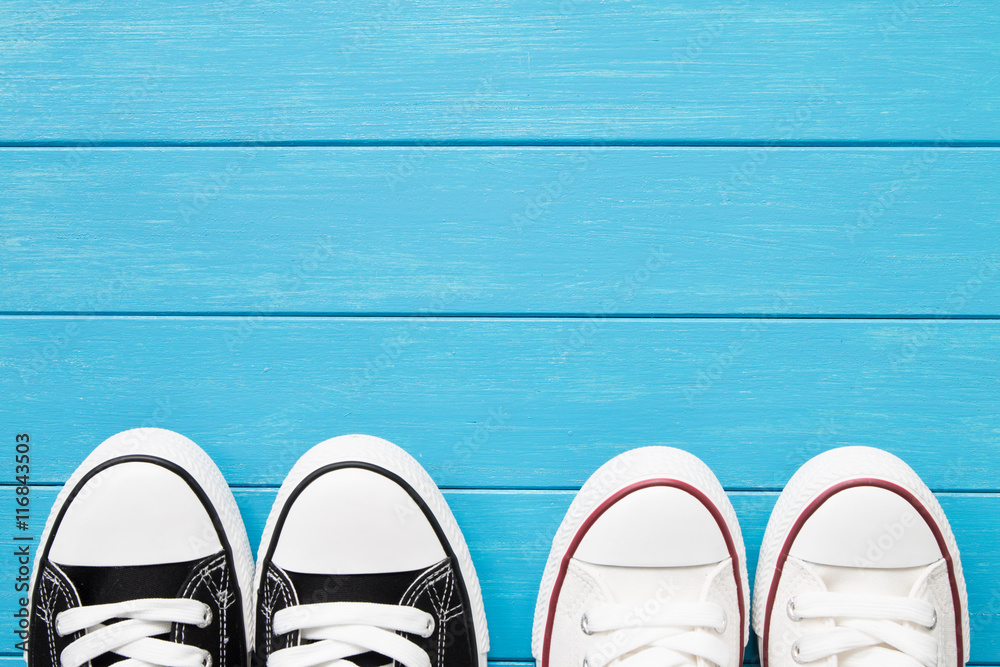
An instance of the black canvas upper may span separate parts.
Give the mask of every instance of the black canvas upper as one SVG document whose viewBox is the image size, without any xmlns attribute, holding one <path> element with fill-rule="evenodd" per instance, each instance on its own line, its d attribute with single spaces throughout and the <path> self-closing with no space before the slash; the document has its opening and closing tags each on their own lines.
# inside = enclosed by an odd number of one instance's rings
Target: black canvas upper
<svg viewBox="0 0 1000 667">
<path fill-rule="evenodd" d="M 27 657 L 29 667 L 56 667 L 60 664 L 59 655 L 72 641 L 82 636 L 84 632 L 80 632 L 60 638 L 55 630 L 56 617 L 59 613 L 68 609 L 80 606 L 80 597 L 74 585 L 58 568 L 47 563 L 37 572 L 32 598 Z"/>
<path fill-rule="evenodd" d="M 169 636 L 159 638 L 204 648 L 211 653 L 213 666 L 242 667 L 245 659 L 244 636 L 241 605 L 237 604 L 236 583 L 223 551 L 200 560 L 162 565 L 111 567 L 60 566 L 48 562 L 40 575 L 33 610 L 29 643 L 30 667 L 52 667 L 59 664 L 58 657 L 62 650 L 83 633 L 61 638 L 55 633 L 54 624 L 57 613 L 73 607 L 112 603 L 135 599 L 184 597 L 205 603 L 212 611 L 212 621 L 205 629 L 190 625 L 174 624 Z M 125 658 L 109 652 L 92 661 L 92 667 L 106 667 Z M 230 632 L 235 627 L 239 633 Z"/>
<path fill-rule="evenodd" d="M 356 462 L 340 462 L 316 470 L 291 493 L 276 523 L 267 553 L 261 553 L 257 567 L 262 573 L 257 593 L 256 628 L 253 667 L 265 667 L 267 656 L 279 649 L 299 645 L 302 641 L 297 631 L 276 637 L 273 631 L 273 614 L 288 606 L 333 602 L 360 602 L 412 606 L 428 613 L 434 618 L 434 631 L 428 639 L 400 632 L 407 639 L 426 651 L 433 667 L 478 667 L 478 653 L 468 593 L 453 551 L 436 519 L 423 500 L 402 478 L 371 464 Z M 289 508 L 299 493 L 312 481 L 330 471 L 348 467 L 358 467 L 384 475 L 405 489 L 421 509 L 437 535 L 446 554 L 443 560 L 423 570 L 392 573 L 366 574 L 305 574 L 286 571 L 272 563 L 271 559 Z M 348 659 L 362 667 L 376 667 L 393 662 L 378 654 L 369 653 Z"/>
<path fill-rule="evenodd" d="M 142 598 L 167 598 L 176 597 L 182 586 L 190 577 L 199 560 L 185 562 L 153 565 L 98 567 L 58 565 L 50 567 L 58 567 L 73 584 L 79 595 L 81 605 L 89 605 L 113 603 Z"/>
<path fill-rule="evenodd" d="M 302 641 L 298 632 L 275 635 L 273 629 L 273 613 L 289 606 L 342 601 L 412 606 L 428 613 L 434 618 L 435 630 L 428 638 L 400 633 L 427 652 L 433 667 L 474 667 L 478 664 L 471 619 L 461 593 L 459 576 L 450 559 L 446 559 L 424 570 L 381 574 L 325 575 L 288 572 L 270 563 L 262 579 L 257 608 L 256 664 L 263 667 L 269 654 L 279 649 L 299 645 Z M 390 661 L 380 655 L 369 653 L 349 659 L 361 667 L 377 667 Z"/>
<path fill-rule="evenodd" d="M 83 632 L 60 638 L 54 628 L 58 613 L 73 607 L 113 603 L 135 599 L 158 598 L 189 598 L 205 603 L 211 609 L 212 619 L 207 627 L 174 623 L 170 633 L 156 638 L 195 646 L 210 652 L 213 667 L 245 667 L 248 653 L 246 645 L 242 597 L 233 566 L 232 556 L 216 512 L 204 493 L 184 470 L 166 460 L 134 456 L 111 460 L 89 472 L 76 486 L 57 517 L 40 561 L 32 593 L 28 643 L 28 667 L 60 667 L 59 655 L 73 640 L 82 636 Z M 187 481 L 209 513 L 223 544 L 223 550 L 204 558 L 185 562 L 149 565 L 96 567 L 59 565 L 48 560 L 48 552 L 66 509 L 73 501 L 76 492 L 95 474 L 111 465 L 137 459 L 168 467 Z M 91 661 L 91 667 L 106 667 L 125 658 L 112 652 Z"/>
</svg>

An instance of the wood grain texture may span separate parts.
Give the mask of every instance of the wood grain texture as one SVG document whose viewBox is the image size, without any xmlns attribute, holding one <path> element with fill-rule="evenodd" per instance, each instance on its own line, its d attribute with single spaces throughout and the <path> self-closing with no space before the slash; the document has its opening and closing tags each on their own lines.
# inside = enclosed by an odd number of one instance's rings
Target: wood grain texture
<svg viewBox="0 0 1000 667">
<path fill-rule="evenodd" d="M 500 491 L 463 490 L 444 493 L 469 543 L 482 586 L 490 626 L 491 658 L 503 660 L 530 660 L 531 620 L 539 581 L 552 538 L 574 494 L 569 491 L 504 492 Z M 1000 558 L 994 546 L 1000 538 L 1000 496 L 992 494 L 939 494 L 962 551 L 972 622 L 972 662 L 985 662 L 1000 651 L 1000 615 L 996 603 L 1000 596 L 1000 584 L 993 575 L 1000 564 Z M 738 514 L 747 545 L 749 570 L 752 578 L 760 542 L 777 493 L 730 493 Z M 276 489 L 235 489 L 236 494 L 252 545 L 256 549 Z M 41 521 L 54 499 L 56 489 L 50 487 L 33 489 L 33 529 L 39 534 Z M 13 637 L 12 615 L 16 604 L 11 587 L 4 587 L 0 594 L 1 632 L 4 637 Z M 5 507 L 13 506 L 13 487 L 0 487 L 0 504 Z M 754 646 L 748 652 L 748 662 L 757 661 Z M 12 556 L 7 554 L 5 568 L 12 568 Z M 4 524 L 5 535 L 11 530 Z"/>
<path fill-rule="evenodd" d="M 0 386 L 10 429 L 29 430 L 38 453 L 35 482 L 61 482 L 101 439 L 144 423 L 184 432 L 214 456 L 230 483 L 277 485 L 300 454 L 319 441 L 345 432 L 380 434 L 415 453 L 438 483 L 446 487 L 574 488 L 611 455 L 640 445 L 671 445 L 689 449 L 715 468 L 728 489 L 778 489 L 808 457 L 834 445 L 863 444 L 887 448 L 908 460 L 936 491 L 996 490 L 1000 472 L 1000 440 L 996 426 L 1000 409 L 1000 323 L 992 321 L 712 319 L 310 318 L 58 317 L 6 317 L 0 320 Z"/>
<path fill-rule="evenodd" d="M 885 2 L 854 0 L 837 4 L 729 1 L 528 0 L 455 2 L 231 0 L 179 4 L 162 0 L 134 4 L 14 0 L 4 3 L 0 142 L 459 141 L 785 141 L 971 141 L 1000 139 L 1000 91 L 995 64 L 1000 56 L 1000 19 L 992 0 Z"/>
<path fill-rule="evenodd" d="M 0 285 L 0 312 L 241 312 L 250 313 L 597 314 L 997 315 L 1000 311 L 1000 149 L 771 149 L 586 147 L 565 149 L 419 148 L 78 149 L 0 149 Z"/>
<path fill-rule="evenodd" d="M 178 430 L 206 448 L 233 486 L 255 547 L 279 481 L 302 452 L 323 439 L 350 431 L 379 434 L 409 449 L 443 487 L 469 542 L 482 580 L 493 641 L 490 667 L 530 667 L 530 617 L 548 544 L 576 488 L 608 457 L 638 445 L 678 445 L 704 458 L 729 490 L 742 523 L 752 572 L 774 494 L 805 459 L 830 447 L 855 443 L 883 447 L 905 458 L 936 491 L 956 531 L 969 584 L 973 665 L 1000 663 L 1000 217 L 1000 15 L 993 0 L 847 0 L 840 4 L 695 0 L 428 0 L 218 0 L 202 3 L 7 0 L 0 13 L 0 395 L 6 431 L 32 433 L 32 529 L 37 534 L 58 486 L 97 443 L 120 430 L 148 424 Z M 14 586 L 0 586 L 0 667 L 14 667 Z M 0 474 L 0 507 L 13 508 L 14 487 Z M 0 560 L 8 583 L 17 568 L 9 548 Z M 0 522 L 0 541 L 12 544 L 10 518 Z"/>
</svg>

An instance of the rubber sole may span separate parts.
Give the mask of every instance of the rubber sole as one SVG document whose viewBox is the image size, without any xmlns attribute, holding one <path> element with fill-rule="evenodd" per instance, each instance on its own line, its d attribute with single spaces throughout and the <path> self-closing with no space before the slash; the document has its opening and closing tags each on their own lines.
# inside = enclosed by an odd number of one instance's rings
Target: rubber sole
<svg viewBox="0 0 1000 667">
<path fill-rule="evenodd" d="M 60 491 L 48 516 L 35 556 L 29 591 L 34 593 L 35 581 L 43 555 L 48 551 L 53 527 L 64 506 L 84 477 L 104 463 L 123 457 L 143 456 L 166 460 L 187 471 L 208 497 L 216 511 L 227 541 L 232 551 L 238 584 L 241 590 L 247 646 L 252 646 L 254 617 L 251 613 L 252 593 L 250 587 L 253 577 L 253 560 L 245 527 L 234 497 L 221 472 L 209 456 L 191 440 L 175 432 L 158 428 L 138 428 L 121 432 L 107 439 L 92 451 L 71 475 Z M 28 658 L 26 650 L 24 654 L 26 662 Z"/>
<path fill-rule="evenodd" d="M 344 435 L 324 441 L 308 450 L 294 465 L 282 484 L 267 519 L 258 551 L 258 559 L 269 553 L 276 525 L 289 498 L 302 481 L 318 469 L 337 463 L 352 462 L 367 464 L 383 469 L 401 478 L 419 495 L 439 524 L 455 556 L 464 581 L 472 613 L 480 666 L 485 667 L 489 645 L 487 622 L 479 581 L 464 537 L 444 497 L 429 475 L 417 461 L 400 447 L 380 438 L 364 435 Z M 254 610 L 262 573 L 262 568 L 258 567 L 254 581 Z"/>
<path fill-rule="evenodd" d="M 778 565 L 790 547 L 790 534 L 801 516 L 815 506 L 828 493 L 856 480 L 870 480 L 876 483 L 883 481 L 888 489 L 900 489 L 921 505 L 940 533 L 943 550 L 947 553 L 959 601 L 964 662 L 969 660 L 969 623 L 967 593 L 957 543 L 942 508 L 930 490 L 913 470 L 902 460 L 886 451 L 869 447 L 854 446 L 829 450 L 806 462 L 793 476 L 779 496 L 768 523 L 762 543 L 755 579 L 753 607 L 753 625 L 757 634 L 763 665 L 767 662 L 765 632 L 767 608 L 773 595 L 774 576 Z"/>
<path fill-rule="evenodd" d="M 554 537 L 552 547 L 543 572 L 535 609 L 532 636 L 532 653 L 538 664 L 542 666 L 547 631 L 550 618 L 552 594 L 558 582 L 565 555 L 590 517 L 619 491 L 657 480 L 676 482 L 682 487 L 688 487 L 701 493 L 715 506 L 731 538 L 738 565 L 743 616 L 741 629 L 744 645 L 749 635 L 749 590 L 744 543 L 735 511 L 717 478 L 701 460 L 686 451 L 667 447 L 644 447 L 622 453 L 601 466 L 585 483 L 574 499 Z"/>
</svg>

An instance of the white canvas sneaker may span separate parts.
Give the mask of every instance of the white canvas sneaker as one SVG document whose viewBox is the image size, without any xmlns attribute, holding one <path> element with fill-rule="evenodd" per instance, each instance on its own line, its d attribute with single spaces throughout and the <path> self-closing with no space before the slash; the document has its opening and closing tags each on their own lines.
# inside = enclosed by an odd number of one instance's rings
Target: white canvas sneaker
<svg viewBox="0 0 1000 667">
<path fill-rule="evenodd" d="M 646 447 L 623 453 L 602 466 L 581 488 L 557 532 L 542 578 L 534 618 L 532 650 L 539 667 L 740 667 L 749 630 L 748 613 L 749 600 L 744 547 L 736 515 L 719 482 L 703 462 L 687 452 L 665 447 Z"/>
<path fill-rule="evenodd" d="M 884 451 L 866 447 L 847 447 L 828 451 L 809 461 L 794 475 L 779 498 L 766 529 L 756 575 L 753 616 L 763 667 L 795 667 L 801 664 L 836 667 L 962 667 L 969 657 L 969 627 L 966 592 L 956 541 L 939 504 L 914 471 L 900 459 Z"/>
</svg>

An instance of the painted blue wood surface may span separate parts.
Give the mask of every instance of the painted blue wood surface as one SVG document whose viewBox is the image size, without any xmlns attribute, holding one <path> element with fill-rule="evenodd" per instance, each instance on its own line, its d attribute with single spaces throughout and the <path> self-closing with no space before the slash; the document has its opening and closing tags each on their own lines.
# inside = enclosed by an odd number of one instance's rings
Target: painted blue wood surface
<svg viewBox="0 0 1000 667">
<path fill-rule="evenodd" d="M 970 588 L 973 664 L 1000 664 L 1000 322 L 1000 16 L 993 0 L 817 3 L 578 0 L 467 2 L 228 0 L 200 4 L 9 0 L 0 11 L 0 403 L 7 434 L 29 430 L 35 443 L 32 531 L 37 531 L 58 486 L 99 440 L 126 428 L 150 424 L 179 430 L 209 450 L 233 485 L 255 543 L 278 483 L 299 454 L 320 440 L 345 432 L 377 433 L 410 449 L 442 485 L 469 540 L 484 586 L 496 667 L 528 667 L 531 608 L 549 540 L 576 488 L 606 458 L 636 445 L 682 446 L 707 460 L 729 491 L 743 524 L 752 567 L 775 492 L 808 456 L 844 443 L 882 446 L 904 457 L 938 493 L 957 533 Z M 0 667 L 13 667 L 12 586 L 0 587 Z M 0 471 L 0 507 L 13 507 L 12 471 Z M 14 570 L 8 548 L 0 560 L 6 582 Z M 11 524 L 0 520 L 0 540 L 10 545 Z"/>
<path fill-rule="evenodd" d="M 597 146 L 568 149 L 465 148 L 119 149 L 0 150 L 0 281 L 0 312 L 168 312 L 482 314 L 775 314 L 967 316 L 1000 314 L 1000 149 L 881 148 L 847 149 L 610 148 Z"/>
<path fill-rule="evenodd" d="M 936 491 L 996 490 L 1000 472 L 1000 323 L 994 321 L 877 320 L 508 318 L 380 318 L 106 317 L 22 316 L 0 318 L 0 384 L 10 428 L 32 432 L 38 456 L 34 481 L 59 484 L 104 437 L 145 422 L 187 434 L 212 454 L 231 483 L 277 485 L 296 458 L 311 445 L 339 433 L 360 432 L 381 435 L 415 452 L 439 484 L 447 487 L 574 488 L 611 455 L 641 445 L 672 445 L 689 449 L 715 468 L 727 489 L 779 489 L 805 459 L 833 445 L 860 444 L 884 447 L 908 460 Z"/>
<path fill-rule="evenodd" d="M 552 538 L 573 495 L 571 491 L 539 491 L 529 492 L 458 490 L 445 493 L 468 540 L 482 586 L 490 626 L 492 659 L 506 660 L 530 660 L 531 619 L 539 580 Z M 1000 538 L 1000 496 L 993 494 L 942 494 L 938 496 L 951 519 L 961 551 L 970 595 L 973 662 L 985 662 L 1000 651 L 1000 584 L 993 575 L 1000 563 L 995 545 Z M 748 565 L 752 578 L 765 523 L 778 494 L 757 492 L 730 493 L 740 519 L 748 551 Z M 276 490 L 236 489 L 236 495 L 255 551 Z M 40 523 L 55 497 L 55 488 L 36 489 L 32 503 L 35 519 L 34 534 L 40 533 Z M 0 593 L 0 607 L 13 610 L 15 601 L 8 586 Z M 5 486 L 0 489 L 0 505 L 13 505 L 13 490 Z M 13 636 L 13 620 L 6 614 L 0 627 L 2 636 Z M 749 650 L 748 661 L 756 661 L 756 650 Z M 5 556 L 9 568 L 12 557 Z"/>
<path fill-rule="evenodd" d="M 464 2 L 233 0 L 200 3 L 7 0 L 4 4 L 0 141 L 153 142 L 303 141 L 527 141 L 547 143 L 571 140 L 768 142 L 865 141 L 1000 141 L 999 16 L 993 0 L 922 0 L 791 3 L 783 1 L 525 0 Z"/>
</svg>

